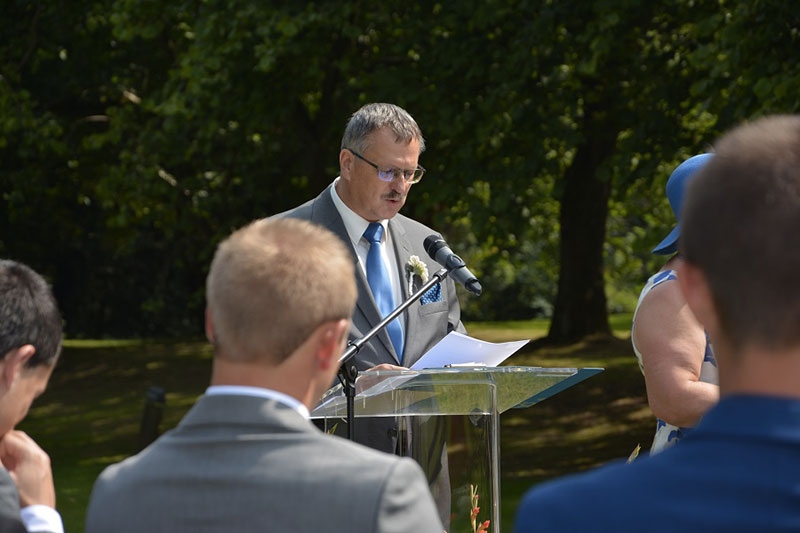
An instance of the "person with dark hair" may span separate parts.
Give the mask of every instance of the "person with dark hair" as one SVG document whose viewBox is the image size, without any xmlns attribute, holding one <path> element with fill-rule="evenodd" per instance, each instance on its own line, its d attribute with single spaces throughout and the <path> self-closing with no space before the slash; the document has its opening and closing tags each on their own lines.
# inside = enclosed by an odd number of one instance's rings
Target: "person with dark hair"
<svg viewBox="0 0 800 533">
<path fill-rule="evenodd" d="M 800 115 L 781 115 L 762 118 L 733 129 L 716 142 L 714 154 L 688 186 L 681 216 L 680 258 L 676 266 L 680 287 L 689 308 L 712 338 L 719 371 L 720 399 L 678 445 L 662 453 L 635 460 L 632 464 L 619 463 L 543 484 L 527 493 L 518 509 L 515 526 L 517 532 L 583 531 L 655 532 L 690 531 L 759 532 L 800 531 L 800 305 L 800 250 L 794 233 L 800 226 Z"/>
<path fill-rule="evenodd" d="M 55 508 L 55 490 L 49 456 L 27 434 L 14 428 L 24 419 L 34 399 L 43 393 L 60 355 L 62 336 L 62 322 L 56 301 L 48 285 L 40 275 L 24 264 L 9 260 L 0 260 L 0 379 L 0 496 L 0 532 L 64 532 L 61 518 Z"/>
<path fill-rule="evenodd" d="M 676 265 L 679 257 L 677 253 L 680 228 L 679 222 L 652 252 L 670 256 L 659 271 L 648 279 L 640 294 L 632 323 L 631 342 L 645 380 L 649 406 L 657 419 L 656 430 L 649 453 L 659 452 L 677 443 L 697 422 L 706 411 L 718 401 L 719 394 L 717 369 L 712 346 L 704 329 L 687 306 L 677 281 Z M 713 155 L 706 153 L 693 156 L 679 164 L 667 180 L 666 193 L 677 222 L 682 208 L 686 187 Z"/>
<path fill-rule="evenodd" d="M 390 455 L 323 433 L 309 421 L 309 410 L 317 403 L 338 370 L 356 298 L 353 263 L 349 252 L 334 234 L 308 221 L 275 218 L 257 221 L 235 232 L 218 246 L 207 279 L 206 335 L 215 348 L 210 386 L 180 422 L 137 455 L 105 469 L 94 484 L 86 519 L 86 533 L 155 533 L 257 531 L 312 533 L 331 530 L 370 533 L 413 531 L 441 533 L 443 529 L 421 468 L 415 461 Z"/>
</svg>

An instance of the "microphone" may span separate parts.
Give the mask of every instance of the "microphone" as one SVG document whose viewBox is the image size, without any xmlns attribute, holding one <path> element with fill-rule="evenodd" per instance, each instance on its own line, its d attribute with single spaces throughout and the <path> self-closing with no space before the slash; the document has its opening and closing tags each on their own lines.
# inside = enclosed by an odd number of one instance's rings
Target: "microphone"
<svg viewBox="0 0 800 533">
<path fill-rule="evenodd" d="M 439 235 L 433 234 L 425 238 L 423 245 L 426 252 L 432 259 L 447 269 L 451 277 L 456 281 L 461 284 L 470 292 L 476 295 L 482 294 L 482 288 L 476 277 L 467 269 L 464 261 L 450 249 L 446 242 Z"/>
</svg>

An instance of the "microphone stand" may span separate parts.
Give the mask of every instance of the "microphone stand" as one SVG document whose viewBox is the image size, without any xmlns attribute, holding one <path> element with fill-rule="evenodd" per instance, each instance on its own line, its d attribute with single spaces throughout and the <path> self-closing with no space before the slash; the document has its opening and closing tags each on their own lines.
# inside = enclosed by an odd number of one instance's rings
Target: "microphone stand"
<svg viewBox="0 0 800 533">
<path fill-rule="evenodd" d="M 451 269 L 443 268 L 438 271 L 417 291 L 401 304 L 361 338 L 349 341 L 347 348 L 339 360 L 341 365 L 338 374 L 339 379 L 346 397 L 347 419 L 348 428 L 347 433 L 349 440 L 354 440 L 354 413 L 355 383 L 359 372 L 356 366 L 355 356 L 363 346 L 367 342 L 412 304 L 416 301 L 435 284 L 444 280 Z"/>
</svg>

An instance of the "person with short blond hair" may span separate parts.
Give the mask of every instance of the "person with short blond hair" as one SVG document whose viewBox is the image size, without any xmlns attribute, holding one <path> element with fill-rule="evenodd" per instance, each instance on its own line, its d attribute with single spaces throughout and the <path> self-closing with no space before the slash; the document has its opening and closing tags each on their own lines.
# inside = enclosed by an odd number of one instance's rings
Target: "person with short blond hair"
<svg viewBox="0 0 800 533">
<path fill-rule="evenodd" d="M 215 333 L 213 341 L 222 355 L 243 360 L 254 360 L 264 355 L 274 358 L 274 364 L 283 361 L 321 324 L 329 321 L 350 318 L 355 301 L 354 266 L 341 242 L 331 239 L 329 232 L 320 231 L 320 227 L 292 219 L 279 223 L 272 223 L 262 220 L 234 233 L 220 245 L 214 257 L 206 284 L 208 308 Z"/>
<path fill-rule="evenodd" d="M 105 469 L 94 485 L 86 519 L 87 533 L 272 531 L 307 533 L 331 530 L 384 533 L 410 531 L 441 533 L 442 527 L 423 472 L 415 461 L 385 454 L 319 431 L 309 420 L 309 412 L 333 380 L 345 347 L 356 296 L 352 259 L 341 241 L 326 229 L 306 221 L 290 219 L 268 219 L 254 222 L 235 232 L 218 246 L 207 279 L 206 335 L 214 347 L 211 385 L 178 425 L 135 456 Z"/>
</svg>

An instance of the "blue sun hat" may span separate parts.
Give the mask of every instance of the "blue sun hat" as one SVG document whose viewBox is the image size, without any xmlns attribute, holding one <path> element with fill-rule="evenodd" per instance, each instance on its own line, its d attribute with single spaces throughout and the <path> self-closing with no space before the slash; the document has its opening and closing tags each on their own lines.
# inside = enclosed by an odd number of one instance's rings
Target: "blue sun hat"
<svg viewBox="0 0 800 533">
<path fill-rule="evenodd" d="M 671 174 L 666 185 L 666 190 L 667 196 L 676 220 L 679 220 L 682 204 L 684 199 L 684 195 L 689 179 L 696 175 L 699 170 L 711 159 L 712 154 L 706 153 L 693 156 L 681 163 Z M 655 254 L 666 255 L 675 253 L 677 250 L 677 244 L 680 231 L 680 223 L 678 222 L 672 230 L 651 252 Z"/>
</svg>

